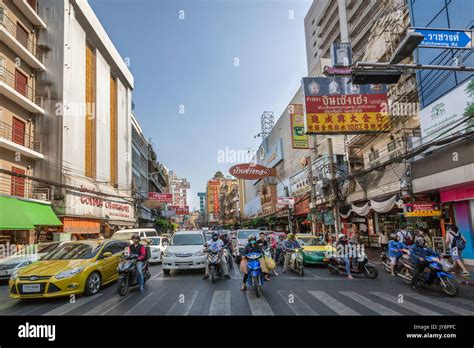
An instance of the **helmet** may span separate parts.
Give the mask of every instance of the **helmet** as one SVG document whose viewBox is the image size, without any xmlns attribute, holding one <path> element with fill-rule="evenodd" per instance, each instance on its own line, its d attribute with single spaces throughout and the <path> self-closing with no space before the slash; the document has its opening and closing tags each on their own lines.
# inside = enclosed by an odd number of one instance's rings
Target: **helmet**
<svg viewBox="0 0 474 348">
<path fill-rule="evenodd" d="M 251 242 L 252 240 L 256 240 L 256 237 L 253 235 L 249 235 L 248 240 L 248 242 Z"/>
<path fill-rule="evenodd" d="M 346 238 L 346 235 L 342 233 L 338 235 L 338 240 L 345 238 Z"/>
<path fill-rule="evenodd" d="M 398 235 L 395 233 L 391 233 L 390 235 L 390 239 L 396 241 L 398 240 Z"/>
<path fill-rule="evenodd" d="M 132 241 L 136 239 L 138 239 L 138 241 L 140 241 L 140 237 L 139 234 L 133 234 L 131 238 Z"/>
<path fill-rule="evenodd" d="M 214 232 L 212 235 L 212 240 L 217 241 L 218 239 L 218 233 Z"/>
<path fill-rule="evenodd" d="M 425 244 L 425 239 L 423 237 L 419 236 L 417 237 L 416 237 L 414 242 L 415 242 L 416 245 L 420 246 L 424 246 Z"/>
</svg>

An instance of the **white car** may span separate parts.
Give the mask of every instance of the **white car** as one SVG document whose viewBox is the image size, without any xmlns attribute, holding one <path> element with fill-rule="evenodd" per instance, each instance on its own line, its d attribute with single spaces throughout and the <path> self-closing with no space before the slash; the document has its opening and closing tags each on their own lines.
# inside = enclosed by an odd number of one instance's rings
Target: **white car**
<svg viewBox="0 0 474 348">
<path fill-rule="evenodd" d="M 172 269 L 205 269 L 207 256 L 204 250 L 205 239 L 202 231 L 179 231 L 174 234 L 163 254 L 162 263 L 163 271 L 165 275 L 169 275 Z"/>
<path fill-rule="evenodd" d="M 37 261 L 51 251 L 57 248 L 62 242 L 48 242 L 46 243 L 41 243 L 28 246 L 13 255 L 0 260 L 0 280 L 5 280 L 9 279 L 12 274 L 22 268 L 32 263 Z"/>
<path fill-rule="evenodd" d="M 131 237 L 136 234 L 137 234 L 142 238 L 149 238 L 158 237 L 158 234 L 156 230 L 152 228 L 137 228 L 135 229 L 126 229 L 117 231 L 112 235 L 111 239 L 115 240 L 130 241 L 131 243 Z"/>
<path fill-rule="evenodd" d="M 151 238 L 146 238 L 149 242 L 150 252 L 151 250 L 151 257 L 149 260 L 150 263 L 157 263 L 162 262 L 162 256 L 166 248 L 169 244 L 169 241 L 167 237 L 149 237 Z"/>
</svg>

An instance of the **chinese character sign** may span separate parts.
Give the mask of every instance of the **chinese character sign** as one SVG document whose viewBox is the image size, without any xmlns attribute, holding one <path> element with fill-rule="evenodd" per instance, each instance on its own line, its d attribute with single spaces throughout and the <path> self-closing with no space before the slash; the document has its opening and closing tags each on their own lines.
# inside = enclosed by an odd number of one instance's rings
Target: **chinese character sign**
<svg viewBox="0 0 474 348">
<path fill-rule="evenodd" d="M 305 131 L 304 118 L 304 109 L 303 105 L 299 104 L 290 104 L 289 107 L 290 117 L 291 123 L 292 141 L 292 145 L 294 149 L 308 149 L 308 136 Z"/>
<path fill-rule="evenodd" d="M 386 86 L 381 84 L 361 85 L 353 85 L 348 77 L 315 77 L 313 78 L 303 78 L 303 84 L 305 96 L 306 116 L 306 133 L 311 134 L 336 134 L 382 132 L 389 132 L 390 124 Z"/>
</svg>

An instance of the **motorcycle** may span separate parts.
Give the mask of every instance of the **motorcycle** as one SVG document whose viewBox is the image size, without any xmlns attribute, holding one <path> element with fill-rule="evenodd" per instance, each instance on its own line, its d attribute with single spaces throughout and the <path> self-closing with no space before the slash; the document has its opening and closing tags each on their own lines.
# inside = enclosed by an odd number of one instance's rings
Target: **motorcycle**
<svg viewBox="0 0 474 348">
<path fill-rule="evenodd" d="M 446 260 L 432 256 L 428 256 L 426 260 L 428 264 L 427 266 L 430 270 L 430 272 L 422 272 L 418 280 L 418 285 L 420 286 L 429 285 L 428 280 L 431 270 L 436 270 L 436 275 L 433 282 L 440 285 L 442 291 L 449 296 L 453 297 L 459 295 L 459 287 L 453 275 L 450 272 L 454 266 Z M 414 268 L 413 264 L 409 258 L 405 258 L 400 261 L 402 266 L 398 274 L 406 283 L 410 284 L 414 275 Z"/>
<path fill-rule="evenodd" d="M 297 248 L 290 251 L 285 251 L 287 252 L 291 252 L 290 260 L 289 262 L 288 269 L 300 275 L 300 276 L 304 276 L 304 275 L 303 254 L 301 249 Z"/>
<path fill-rule="evenodd" d="M 391 273 L 391 262 L 390 258 L 387 253 L 383 251 L 380 256 L 385 270 L 389 273 Z M 403 254 L 399 259 L 396 265 L 395 264 L 394 273 L 398 275 L 402 267 L 401 259 L 409 259 L 409 255 L 408 251 L 404 249 L 403 249 L 398 250 L 403 252 Z"/>
<path fill-rule="evenodd" d="M 221 263 L 221 259 L 222 255 L 220 251 L 213 249 L 209 249 L 207 252 L 207 261 L 209 265 L 209 277 L 212 283 L 215 283 L 216 277 L 220 277 L 222 274 Z"/>
<path fill-rule="evenodd" d="M 261 291 L 261 287 L 263 286 L 264 280 L 263 274 L 261 268 L 259 259 L 262 257 L 262 253 L 250 253 L 246 255 L 248 260 L 247 265 L 247 270 L 248 274 L 247 285 L 255 288 L 257 298 L 260 297 Z"/>
<path fill-rule="evenodd" d="M 119 263 L 117 268 L 119 276 L 117 287 L 117 291 L 120 296 L 125 296 L 128 291 L 129 287 L 137 286 L 139 285 L 137 265 L 137 255 L 124 255 Z M 144 284 L 151 276 L 148 267 L 148 261 L 145 261 L 143 266 Z"/>
<path fill-rule="evenodd" d="M 351 274 L 364 274 L 365 277 L 369 279 L 373 279 L 377 278 L 378 274 L 378 270 L 373 264 L 369 262 L 366 254 L 362 253 L 360 256 L 355 259 L 350 258 L 349 260 L 351 265 Z M 328 266 L 328 271 L 332 274 L 347 274 L 345 264 L 345 259 L 337 255 L 333 255 L 329 257 L 327 268 Z"/>
<path fill-rule="evenodd" d="M 231 247 L 231 245 L 229 244 L 225 246 L 223 250 L 224 255 L 226 258 L 228 264 L 228 268 L 231 269 L 233 269 L 234 265 L 233 264 L 233 255 Z"/>
</svg>

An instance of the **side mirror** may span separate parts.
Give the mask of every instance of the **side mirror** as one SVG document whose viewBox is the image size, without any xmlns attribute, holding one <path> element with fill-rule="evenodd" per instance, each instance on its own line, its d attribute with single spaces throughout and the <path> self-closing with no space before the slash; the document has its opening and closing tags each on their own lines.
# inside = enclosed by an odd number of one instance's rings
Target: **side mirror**
<svg viewBox="0 0 474 348">
<path fill-rule="evenodd" d="M 107 258 L 112 256 L 113 255 L 112 252 L 104 252 L 102 256 L 103 258 Z"/>
</svg>

